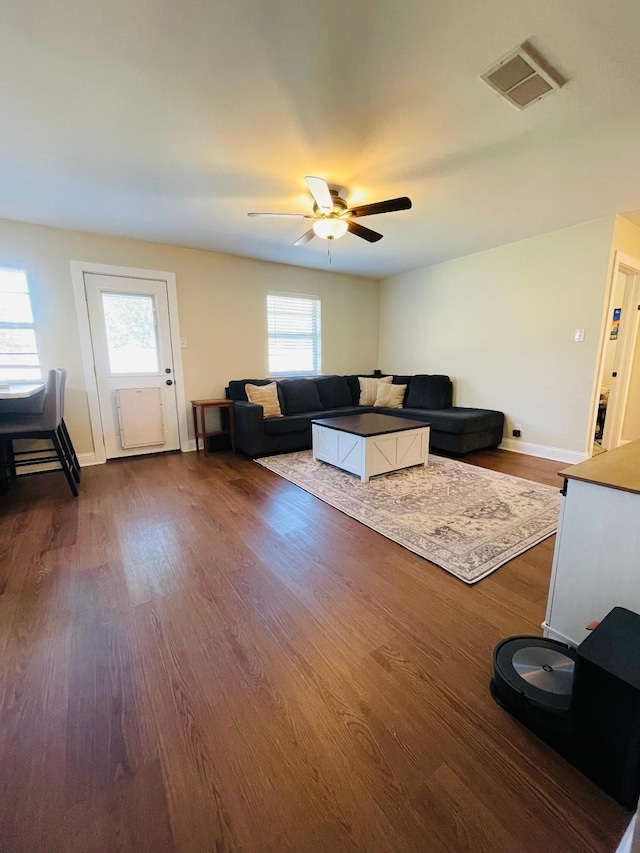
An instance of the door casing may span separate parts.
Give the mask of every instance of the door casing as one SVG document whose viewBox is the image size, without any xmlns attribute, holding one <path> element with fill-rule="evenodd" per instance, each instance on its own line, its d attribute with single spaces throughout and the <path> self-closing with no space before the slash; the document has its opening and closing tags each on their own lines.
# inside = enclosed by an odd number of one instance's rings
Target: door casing
<svg viewBox="0 0 640 853">
<path fill-rule="evenodd" d="M 174 376 L 177 387 L 176 394 L 178 409 L 178 427 L 181 451 L 185 452 L 191 450 L 188 434 L 187 403 L 184 382 L 178 312 L 176 280 L 175 274 L 170 272 L 117 266 L 80 261 L 70 261 L 71 272 L 75 301 L 91 427 L 95 456 L 95 464 L 101 464 L 107 461 L 103 436 L 88 311 L 85 294 L 85 274 L 89 273 L 130 278 L 161 280 L 166 282 L 169 307 L 170 331 L 174 363 Z"/>
<path fill-rule="evenodd" d="M 614 307 L 614 287 L 617 274 L 622 267 L 626 273 L 634 275 L 640 274 L 640 260 L 616 250 L 614 254 L 613 263 L 609 272 L 609 277 L 601 324 L 600 338 L 592 394 L 591 417 L 589 422 L 585 444 L 585 458 L 591 458 L 593 451 L 593 438 L 595 431 L 600 390 L 602 384 L 606 355 L 606 349 L 611 323 L 612 312 Z M 626 401 L 628 390 L 628 382 L 624 393 L 624 399 L 617 398 L 622 409 L 626 408 Z M 611 432 L 611 422 L 609 428 Z"/>
</svg>

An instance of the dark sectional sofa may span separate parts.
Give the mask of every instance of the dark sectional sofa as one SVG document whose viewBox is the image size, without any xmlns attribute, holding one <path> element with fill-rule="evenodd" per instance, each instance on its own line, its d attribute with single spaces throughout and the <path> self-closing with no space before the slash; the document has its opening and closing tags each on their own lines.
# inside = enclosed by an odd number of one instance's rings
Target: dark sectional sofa
<svg viewBox="0 0 640 853">
<path fill-rule="evenodd" d="M 430 423 L 430 450 L 462 454 L 478 449 L 498 446 L 503 438 L 504 414 L 499 411 L 452 406 L 453 387 L 449 377 L 442 375 L 393 376 L 392 383 L 407 385 L 402 409 L 376 408 L 359 405 L 360 387 L 357 375 L 278 380 L 278 396 L 283 417 L 264 419 L 262 406 L 249 402 L 245 390 L 245 384 L 265 385 L 274 379 L 247 379 L 230 381 L 225 395 L 234 402 L 236 448 L 254 457 L 311 448 L 311 420 L 318 418 L 336 417 L 373 411 Z"/>
</svg>

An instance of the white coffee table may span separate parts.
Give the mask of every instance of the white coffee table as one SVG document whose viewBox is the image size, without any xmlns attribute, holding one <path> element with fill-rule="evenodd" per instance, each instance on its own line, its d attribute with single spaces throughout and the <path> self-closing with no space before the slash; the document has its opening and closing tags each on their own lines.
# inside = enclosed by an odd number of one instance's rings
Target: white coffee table
<svg viewBox="0 0 640 853">
<path fill-rule="evenodd" d="M 363 482 L 368 482 L 370 477 L 418 465 L 427 466 L 428 460 L 430 426 L 422 422 L 378 413 L 364 413 L 354 415 L 312 420 L 312 439 L 313 459 L 325 462 L 359 476 Z"/>
</svg>

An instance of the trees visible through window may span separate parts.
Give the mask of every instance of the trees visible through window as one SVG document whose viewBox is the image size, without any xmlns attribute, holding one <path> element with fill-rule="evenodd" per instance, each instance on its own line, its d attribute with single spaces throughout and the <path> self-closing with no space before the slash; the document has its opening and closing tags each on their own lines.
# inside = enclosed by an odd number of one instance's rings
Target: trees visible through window
<svg viewBox="0 0 640 853">
<path fill-rule="evenodd" d="M 274 376 L 290 376 L 319 374 L 321 370 L 321 320 L 320 301 L 317 297 L 270 293 L 267 297 L 269 364 L 270 374 Z"/>
<path fill-rule="evenodd" d="M 38 381 L 42 378 L 40 363 L 37 349 L 32 310 L 27 278 L 25 271 L 20 269 L 0 268 L 0 381 L 6 383 Z"/>
</svg>

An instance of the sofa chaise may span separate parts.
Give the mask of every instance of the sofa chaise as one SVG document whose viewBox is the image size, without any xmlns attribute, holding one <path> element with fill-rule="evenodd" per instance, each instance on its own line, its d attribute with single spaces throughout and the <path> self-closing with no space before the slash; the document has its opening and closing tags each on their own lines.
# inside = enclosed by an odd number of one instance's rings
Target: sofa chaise
<svg viewBox="0 0 640 853">
<path fill-rule="evenodd" d="M 450 377 L 442 375 L 392 376 L 392 384 L 406 385 L 402 408 L 376 408 L 360 405 L 360 383 L 357 375 L 348 375 L 277 380 L 277 390 L 282 416 L 264 419 L 262 406 L 248 401 L 245 385 L 268 385 L 274 379 L 254 379 L 232 380 L 226 389 L 226 397 L 234 401 L 235 433 L 236 447 L 250 456 L 255 457 L 311 448 L 311 420 L 319 418 L 335 417 L 373 411 L 430 423 L 430 450 L 456 454 L 464 454 L 477 449 L 497 447 L 503 439 L 504 414 L 500 411 L 452 406 L 453 389 Z"/>
</svg>

